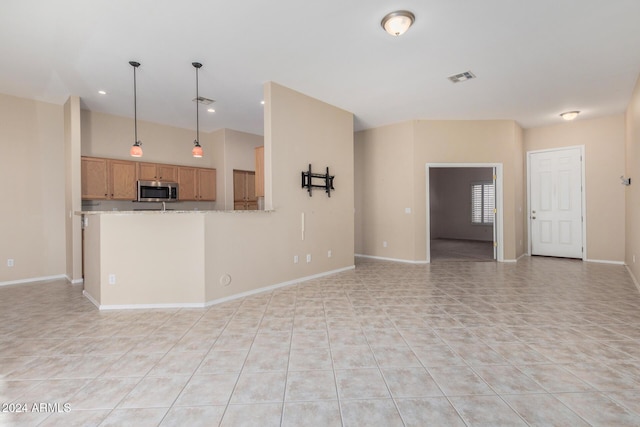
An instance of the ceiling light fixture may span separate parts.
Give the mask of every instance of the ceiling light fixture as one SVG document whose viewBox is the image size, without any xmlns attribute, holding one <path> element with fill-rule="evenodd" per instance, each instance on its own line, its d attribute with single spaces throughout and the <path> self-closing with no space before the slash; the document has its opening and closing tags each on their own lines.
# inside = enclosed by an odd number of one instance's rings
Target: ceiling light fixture
<svg viewBox="0 0 640 427">
<path fill-rule="evenodd" d="M 404 10 L 395 11 L 388 14 L 381 20 L 381 25 L 386 32 L 393 36 L 397 36 L 401 35 L 407 31 L 415 21 L 415 15 L 411 12 Z"/>
<path fill-rule="evenodd" d="M 193 157 L 198 158 L 203 157 L 203 150 L 199 142 L 199 102 L 196 102 L 196 110 L 197 130 L 196 139 L 194 142 L 194 148 L 192 149 L 192 153 Z M 196 70 L 196 99 L 200 98 L 199 97 L 198 74 L 198 70 L 202 67 L 202 64 L 198 62 L 191 63 Z"/>
<path fill-rule="evenodd" d="M 141 146 L 141 141 L 138 140 L 137 131 L 137 98 L 136 75 L 136 70 L 141 64 L 135 61 L 130 61 L 129 64 L 133 67 L 134 75 L 134 133 L 135 137 L 134 142 L 130 150 L 130 155 L 133 157 L 142 157 L 143 153 Z"/>
<path fill-rule="evenodd" d="M 102 90 L 100 90 L 97 92 L 101 95 L 106 95 L 106 91 Z"/>
<path fill-rule="evenodd" d="M 581 111 L 568 111 L 570 112 L 565 112 L 560 114 L 561 117 L 565 120 L 570 121 L 576 118 L 580 112 Z"/>
</svg>

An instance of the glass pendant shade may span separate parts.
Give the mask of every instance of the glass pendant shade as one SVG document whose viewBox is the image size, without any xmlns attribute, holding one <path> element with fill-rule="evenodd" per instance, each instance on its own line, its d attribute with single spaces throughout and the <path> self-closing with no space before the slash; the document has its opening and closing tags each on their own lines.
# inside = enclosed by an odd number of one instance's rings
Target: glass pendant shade
<svg viewBox="0 0 640 427">
<path fill-rule="evenodd" d="M 139 141 L 135 143 L 134 143 L 131 148 L 130 151 L 130 156 L 135 157 L 142 157 L 143 153 L 141 146 Z"/>
<path fill-rule="evenodd" d="M 192 153 L 193 157 L 198 158 L 204 157 L 203 156 L 203 150 L 200 144 L 196 141 L 194 141 L 195 145 L 193 149 L 192 148 Z"/>
</svg>

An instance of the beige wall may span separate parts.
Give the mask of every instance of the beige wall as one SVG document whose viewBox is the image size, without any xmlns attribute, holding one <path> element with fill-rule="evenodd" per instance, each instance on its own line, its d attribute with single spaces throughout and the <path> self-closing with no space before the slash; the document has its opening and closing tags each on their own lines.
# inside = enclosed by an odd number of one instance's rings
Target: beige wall
<svg viewBox="0 0 640 427">
<path fill-rule="evenodd" d="M 265 88 L 265 159 L 272 159 L 265 173 L 266 206 L 273 206 L 274 212 L 255 212 L 230 214 L 211 213 L 206 216 L 206 274 L 207 300 L 213 300 L 263 287 L 354 266 L 354 192 L 353 117 L 350 113 L 274 83 L 266 83 Z M 322 190 L 314 190 L 312 198 L 300 185 L 300 173 L 310 164 L 320 173 L 328 166 L 335 177 L 335 190 L 329 198 Z M 220 285 L 220 278 L 227 274 L 233 279 L 229 286 Z M 299 256 L 299 264 L 292 263 L 294 255 Z M 311 264 L 305 261 L 307 253 L 312 256 Z M 302 236 L 302 214 L 304 214 L 304 240 Z M 327 257 L 330 249 L 333 256 Z"/>
<path fill-rule="evenodd" d="M 100 275 L 101 289 L 99 302 L 103 305 L 154 304 L 196 304 L 204 301 L 204 214 L 198 213 L 174 214 L 163 214 L 101 215 L 97 225 L 100 229 Z M 116 284 L 108 284 L 109 274 L 115 274 Z M 89 228 L 93 227 L 94 215 L 89 215 Z M 89 290 L 95 287 L 87 277 Z"/>
<path fill-rule="evenodd" d="M 524 130 L 524 145 L 526 151 L 531 151 L 555 148 L 585 145 L 585 178 L 587 259 L 594 260 L 622 262 L 625 258 L 625 187 L 621 185 L 620 176 L 625 174 L 625 121 L 624 114 L 588 120 L 577 120 L 552 126 Z"/>
<path fill-rule="evenodd" d="M 0 127 L 0 181 L 4 183 L 0 216 L 0 283 L 35 279 L 45 277 L 65 275 L 66 267 L 65 232 L 65 157 L 64 110 L 62 106 L 0 94 L 0 116 L 2 121 Z M 7 267 L 7 258 L 15 259 L 14 268 Z"/>
<path fill-rule="evenodd" d="M 64 105 L 65 163 L 65 215 L 66 227 L 65 231 L 66 237 L 66 276 L 73 283 L 82 283 L 82 241 L 81 218 L 73 213 L 81 210 L 81 166 L 80 162 L 81 138 L 80 98 L 76 96 L 71 96 Z"/>
<path fill-rule="evenodd" d="M 634 89 L 626 114 L 626 154 L 625 177 L 631 177 L 632 181 L 631 185 L 624 188 L 626 206 L 625 227 L 625 261 L 634 276 L 637 286 L 640 279 L 640 225 L 638 222 L 640 218 L 640 78 L 639 78 Z"/>
<path fill-rule="evenodd" d="M 355 160 L 357 178 L 355 184 L 358 190 L 356 194 L 356 213 L 357 231 L 355 236 L 356 246 L 356 253 L 393 259 L 414 260 L 414 233 L 413 214 L 405 214 L 405 208 L 410 208 L 414 212 L 412 155 L 413 149 L 413 122 L 405 122 L 379 128 L 357 132 L 355 136 L 356 155 Z M 388 242 L 385 248 L 383 242 Z"/>
<path fill-rule="evenodd" d="M 522 221 L 522 215 L 518 210 L 517 201 L 515 197 L 518 168 L 514 161 L 520 142 L 517 137 L 518 126 L 515 122 L 507 120 L 483 121 L 430 121 L 422 120 L 416 122 L 416 129 L 414 157 L 414 171 L 416 210 L 416 259 L 425 259 L 427 253 L 426 230 L 426 210 L 426 188 L 425 163 L 494 163 L 503 165 L 503 252 L 505 261 L 515 260 L 519 255 L 515 224 Z"/>
<path fill-rule="evenodd" d="M 364 195 L 358 199 L 358 222 L 356 240 L 359 245 L 357 252 L 365 255 L 413 261 L 423 261 L 427 259 L 426 163 L 491 163 L 503 165 L 503 187 L 504 207 L 503 217 L 504 249 L 504 260 L 514 260 L 523 253 L 523 243 L 519 242 L 523 219 L 521 207 L 522 193 L 522 165 L 518 157 L 522 152 L 521 128 L 513 121 L 437 121 L 419 120 L 358 132 L 356 136 L 356 171 L 358 180 L 355 185 Z M 412 208 L 412 214 L 405 214 L 405 207 Z M 388 248 L 382 248 L 382 241 L 388 241 Z"/>
</svg>

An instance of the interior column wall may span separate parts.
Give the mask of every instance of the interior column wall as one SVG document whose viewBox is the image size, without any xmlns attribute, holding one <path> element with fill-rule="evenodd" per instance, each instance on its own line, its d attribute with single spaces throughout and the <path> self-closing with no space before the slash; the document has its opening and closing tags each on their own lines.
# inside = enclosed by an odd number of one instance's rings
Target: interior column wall
<svg viewBox="0 0 640 427">
<path fill-rule="evenodd" d="M 625 262 L 636 280 L 636 284 L 640 287 L 640 225 L 638 221 L 640 217 L 640 77 L 634 89 L 626 114 L 625 177 L 631 177 L 631 186 L 624 186 L 624 193 L 626 210 L 625 221 Z"/>
</svg>

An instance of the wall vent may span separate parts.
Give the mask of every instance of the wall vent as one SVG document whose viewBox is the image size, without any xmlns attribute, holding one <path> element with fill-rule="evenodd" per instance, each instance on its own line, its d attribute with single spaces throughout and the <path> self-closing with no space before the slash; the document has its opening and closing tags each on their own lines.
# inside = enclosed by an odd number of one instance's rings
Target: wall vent
<svg viewBox="0 0 640 427">
<path fill-rule="evenodd" d="M 451 82 L 456 83 L 463 82 L 477 77 L 470 71 L 466 71 L 468 72 L 465 72 L 450 76 L 448 78 Z"/>
<path fill-rule="evenodd" d="M 203 105 L 209 105 L 214 103 L 216 101 L 214 100 L 200 96 L 198 97 L 193 99 L 192 101 L 197 102 Z"/>
</svg>

